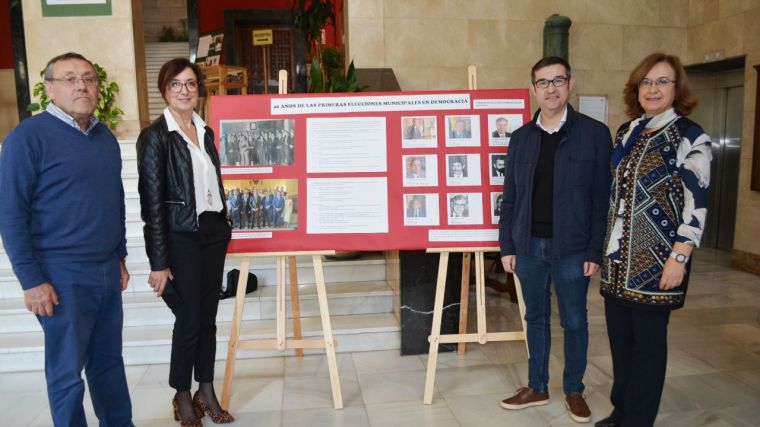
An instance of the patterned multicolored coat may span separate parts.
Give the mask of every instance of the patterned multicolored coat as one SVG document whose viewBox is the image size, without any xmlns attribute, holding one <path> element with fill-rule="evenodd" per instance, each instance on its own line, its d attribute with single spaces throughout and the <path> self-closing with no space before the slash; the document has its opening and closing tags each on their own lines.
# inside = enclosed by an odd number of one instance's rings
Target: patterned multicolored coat
<svg viewBox="0 0 760 427">
<path fill-rule="evenodd" d="M 681 286 L 665 291 L 658 288 L 663 268 L 676 241 L 698 246 L 704 229 L 708 203 L 711 153 L 709 136 L 695 122 L 671 113 L 675 117 L 660 130 L 636 138 L 629 152 L 612 172 L 613 177 L 606 243 L 607 253 L 601 271 L 601 294 L 624 304 L 650 308 L 675 309 L 683 306 L 688 283 L 690 263 L 686 267 L 686 272 Z M 616 146 L 622 143 L 631 125 L 630 121 L 619 128 L 615 142 Z"/>
</svg>

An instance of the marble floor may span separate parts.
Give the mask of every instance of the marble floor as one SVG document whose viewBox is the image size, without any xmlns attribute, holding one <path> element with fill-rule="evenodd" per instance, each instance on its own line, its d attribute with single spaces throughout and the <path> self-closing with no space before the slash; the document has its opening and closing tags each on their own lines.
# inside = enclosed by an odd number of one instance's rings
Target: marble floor
<svg viewBox="0 0 760 427">
<path fill-rule="evenodd" d="M 523 343 L 490 343 L 482 346 L 471 345 L 464 356 L 448 353 L 440 354 L 433 405 L 422 404 L 427 358 L 423 356 L 399 356 L 397 351 L 338 354 L 338 360 L 344 405 L 342 410 L 333 410 L 325 356 L 279 357 L 238 361 L 230 410 L 237 418 L 236 426 L 436 426 L 575 426 L 566 413 L 562 400 L 561 378 L 562 362 L 562 337 L 556 310 L 554 315 L 550 391 L 552 398 L 550 405 L 518 411 L 507 411 L 499 408 L 499 402 L 527 380 L 527 362 Z M 704 249 L 697 252 L 686 306 L 672 315 L 669 333 L 670 353 L 666 383 L 657 426 L 760 426 L 760 277 L 729 269 L 727 253 Z M 0 374 L 0 423 L 4 426 L 51 426 L 42 372 Z M 590 329 L 589 363 L 585 378 L 587 397 L 595 421 L 606 416 L 611 408 L 608 399 L 611 383 L 611 364 L 597 277 L 588 297 Z M 173 392 L 167 385 L 168 365 L 135 365 L 127 368 L 135 421 L 137 426 L 164 426 L 179 425 L 171 419 L 170 402 Z M 516 329 L 519 324 L 516 308 L 507 297 L 488 291 L 488 327 L 491 331 Z M 87 397 L 85 404 L 90 425 L 98 425 Z M 220 362 L 217 366 L 219 381 L 223 375 L 224 365 Z M 207 417 L 203 425 L 213 425 Z"/>
</svg>

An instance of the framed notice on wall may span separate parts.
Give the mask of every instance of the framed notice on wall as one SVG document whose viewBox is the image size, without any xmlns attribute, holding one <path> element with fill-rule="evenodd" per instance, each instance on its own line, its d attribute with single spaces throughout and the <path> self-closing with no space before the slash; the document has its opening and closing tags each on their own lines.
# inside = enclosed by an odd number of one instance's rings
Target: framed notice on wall
<svg viewBox="0 0 760 427">
<path fill-rule="evenodd" d="M 233 220 L 232 252 L 269 252 L 315 250 L 390 250 L 497 245 L 500 205 L 510 133 L 530 119 L 527 89 L 469 91 L 341 94 L 243 95 L 212 97 L 210 126 L 214 129 L 221 159 L 226 203 Z"/>
<path fill-rule="evenodd" d="M 223 30 L 218 30 L 212 32 L 201 34 L 199 38 L 195 62 L 200 64 L 204 64 L 207 66 L 219 65 L 223 47 L 223 41 L 224 37 Z"/>
<path fill-rule="evenodd" d="M 112 13 L 111 0 L 41 0 L 42 6 L 42 15 L 48 17 L 77 16 L 110 16 Z"/>
</svg>

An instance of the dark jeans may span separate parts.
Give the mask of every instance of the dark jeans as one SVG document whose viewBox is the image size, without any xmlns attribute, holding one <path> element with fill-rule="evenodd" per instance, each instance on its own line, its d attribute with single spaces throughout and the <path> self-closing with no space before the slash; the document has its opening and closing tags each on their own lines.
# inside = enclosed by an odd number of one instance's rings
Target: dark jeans
<svg viewBox="0 0 760 427">
<path fill-rule="evenodd" d="M 169 233 L 169 244 L 170 266 L 174 279 L 174 284 L 183 301 L 173 312 L 176 318 L 173 333 L 169 385 L 179 391 L 190 390 L 193 370 L 196 382 L 213 382 L 216 347 L 216 317 L 223 276 L 225 256 L 232 232 L 222 213 L 205 212 L 199 216 L 199 231 L 187 233 Z"/>
<path fill-rule="evenodd" d="M 570 256 L 559 257 L 552 255 L 552 240 L 533 237 L 530 242 L 529 253 L 516 255 L 516 272 L 521 284 L 526 307 L 527 339 L 530 353 L 529 364 L 529 381 L 528 386 L 541 393 L 547 392 L 549 377 L 549 360 L 551 345 L 550 321 L 551 315 L 551 283 L 554 283 L 560 314 L 561 325 L 564 330 L 564 345 L 565 363 L 563 377 L 564 393 L 583 392 L 585 387 L 582 381 L 587 363 L 588 331 L 586 301 L 589 279 L 583 275 L 584 253 Z"/>
<path fill-rule="evenodd" d="M 617 419 L 620 426 L 629 427 L 639 427 L 652 426 L 656 418 L 664 385 L 667 360 L 667 326 L 669 321 L 670 311 L 656 311 L 633 308 L 621 305 L 605 297 L 605 312 L 612 357 L 614 378 L 611 394 L 611 401 L 614 407 L 613 417 Z"/>
<path fill-rule="evenodd" d="M 122 356 L 122 332 L 123 318 L 119 261 L 117 257 L 106 262 L 94 263 L 43 264 L 43 269 L 60 299 L 52 317 L 37 316 L 44 332 L 45 346 L 45 375 L 52 419 L 56 426 L 86 426 L 83 398 L 85 389 L 81 374 L 84 368 L 94 409 L 101 426 L 133 426 L 131 406 Z"/>
</svg>

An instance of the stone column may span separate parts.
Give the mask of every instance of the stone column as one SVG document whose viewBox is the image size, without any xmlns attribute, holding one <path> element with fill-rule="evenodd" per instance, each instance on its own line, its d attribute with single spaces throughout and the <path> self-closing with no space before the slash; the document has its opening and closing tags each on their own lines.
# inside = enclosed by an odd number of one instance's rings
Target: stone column
<svg viewBox="0 0 760 427">
<path fill-rule="evenodd" d="M 40 0 L 22 0 L 24 26 L 30 90 L 40 79 L 39 73 L 44 67 L 49 59 L 60 54 L 71 51 L 79 53 L 103 67 L 108 74 L 109 80 L 118 83 L 120 90 L 114 105 L 123 109 L 125 113 L 115 131 L 117 137 L 124 139 L 135 139 L 139 133 L 141 125 L 140 120 L 139 96 L 140 90 L 146 90 L 137 82 L 138 66 L 137 55 L 143 55 L 142 45 L 136 46 L 134 41 L 142 39 L 141 28 L 137 29 L 141 34 L 136 35 L 133 19 L 133 2 L 141 8 L 141 1 L 112 1 L 112 15 L 105 16 L 43 17 Z"/>
<path fill-rule="evenodd" d="M 569 38 L 569 29 L 571 25 L 571 19 L 554 13 L 545 20 L 544 30 L 543 51 L 543 56 L 557 56 L 562 58 L 569 62 L 568 42 Z"/>
</svg>

